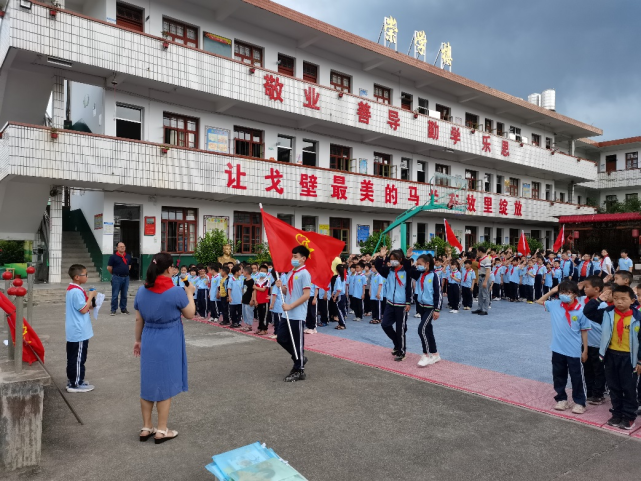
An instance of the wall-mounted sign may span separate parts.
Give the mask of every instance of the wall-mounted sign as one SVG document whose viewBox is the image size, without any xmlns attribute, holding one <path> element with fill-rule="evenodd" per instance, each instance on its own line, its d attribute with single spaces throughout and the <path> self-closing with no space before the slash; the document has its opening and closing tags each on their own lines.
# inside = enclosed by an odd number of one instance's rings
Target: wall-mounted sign
<svg viewBox="0 0 641 481">
<path fill-rule="evenodd" d="M 208 151 L 224 153 L 229 153 L 230 134 L 230 130 L 205 126 L 206 140 L 205 144 Z"/>
<path fill-rule="evenodd" d="M 145 216 L 144 219 L 144 235 L 147 236 L 154 236 L 156 233 L 156 217 L 154 216 Z"/>
<path fill-rule="evenodd" d="M 227 57 L 231 57 L 232 49 L 232 40 L 228 38 L 222 36 L 207 32 L 203 32 L 203 49 L 208 52 Z"/>
<path fill-rule="evenodd" d="M 369 237 L 370 227 L 369 225 L 357 225 L 357 242 L 361 242 L 365 241 Z"/>
<path fill-rule="evenodd" d="M 114 223 L 112 222 L 105 222 L 103 223 L 104 227 L 104 235 L 113 235 L 114 233 Z"/>
<path fill-rule="evenodd" d="M 229 216 L 221 216 L 203 215 L 203 222 L 204 234 L 213 230 L 218 229 L 223 231 L 228 238 L 229 236 Z"/>
<path fill-rule="evenodd" d="M 100 214 L 96 214 L 94 217 L 94 230 L 98 230 L 103 229 L 103 215 L 102 213 Z"/>
<path fill-rule="evenodd" d="M 329 224 L 320 224 L 319 227 L 319 233 L 323 235 L 329 235 Z"/>
</svg>

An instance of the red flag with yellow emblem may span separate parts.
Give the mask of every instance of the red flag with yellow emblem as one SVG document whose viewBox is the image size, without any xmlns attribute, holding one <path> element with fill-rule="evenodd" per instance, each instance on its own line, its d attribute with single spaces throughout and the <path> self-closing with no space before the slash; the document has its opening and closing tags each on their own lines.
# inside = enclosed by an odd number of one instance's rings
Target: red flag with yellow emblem
<svg viewBox="0 0 641 481">
<path fill-rule="evenodd" d="M 37 360 L 36 353 L 44 363 L 45 351 L 41 341 L 36 333 L 23 317 L 23 331 L 22 335 L 24 344 L 23 349 L 23 361 L 31 364 Z M 0 310 L 5 311 L 8 315 L 8 323 L 11 333 L 11 338 L 15 345 L 16 306 L 0 291 Z"/>
<path fill-rule="evenodd" d="M 313 282 L 316 286 L 325 287 L 330 284 L 332 276 L 332 261 L 342 253 L 345 246 L 344 242 L 329 236 L 297 229 L 265 212 L 261 208 L 262 217 L 274 269 L 279 272 L 289 272 L 292 268 L 291 261 L 293 248 L 299 245 L 303 245 L 309 249 L 310 255 L 305 264 Z"/>
</svg>

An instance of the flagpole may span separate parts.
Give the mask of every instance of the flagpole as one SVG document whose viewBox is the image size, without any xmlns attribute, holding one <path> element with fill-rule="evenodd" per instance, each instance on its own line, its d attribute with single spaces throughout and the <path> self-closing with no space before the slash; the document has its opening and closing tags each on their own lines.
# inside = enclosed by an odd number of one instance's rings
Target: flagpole
<svg viewBox="0 0 641 481">
<path fill-rule="evenodd" d="M 295 346 L 296 346 L 294 340 L 288 313 L 289 312 L 283 309 L 285 313 L 287 323 L 291 341 L 292 342 L 292 346 L 294 346 L 295 360 L 298 360 L 298 355 Z M 280 295 L 281 299 L 281 303 L 284 304 L 284 299 L 282 291 L 282 274 L 279 275 L 279 279 L 281 282 L 281 288 L 279 288 Z M 292 274 L 293 276 L 293 271 Z"/>
</svg>

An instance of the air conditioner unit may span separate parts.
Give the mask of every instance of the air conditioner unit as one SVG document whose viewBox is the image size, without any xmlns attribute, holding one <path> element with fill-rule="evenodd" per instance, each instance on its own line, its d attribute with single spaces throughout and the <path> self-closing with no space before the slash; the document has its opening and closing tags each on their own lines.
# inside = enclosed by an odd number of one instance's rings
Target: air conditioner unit
<svg viewBox="0 0 641 481">
<path fill-rule="evenodd" d="M 441 114 L 439 111 L 433 110 L 429 110 L 428 108 L 428 116 L 432 117 L 433 118 L 441 119 Z"/>
<path fill-rule="evenodd" d="M 516 134 L 512 133 L 509 133 L 508 136 L 509 139 L 512 140 L 516 140 Z"/>
<path fill-rule="evenodd" d="M 481 131 L 482 133 L 484 130 L 484 125 L 482 124 L 478 124 L 477 126 L 477 130 Z"/>
<path fill-rule="evenodd" d="M 523 136 L 521 138 L 521 142 L 525 144 L 529 143 L 528 142 L 528 138 Z"/>
<path fill-rule="evenodd" d="M 417 172 L 424 172 L 424 163 L 420 162 L 419 162 L 417 166 Z"/>
<path fill-rule="evenodd" d="M 463 125 L 462 118 L 460 117 L 455 117 L 454 119 L 454 123 L 458 125 Z M 449 120 L 451 122 L 452 122 L 452 118 L 450 115 Z"/>
</svg>

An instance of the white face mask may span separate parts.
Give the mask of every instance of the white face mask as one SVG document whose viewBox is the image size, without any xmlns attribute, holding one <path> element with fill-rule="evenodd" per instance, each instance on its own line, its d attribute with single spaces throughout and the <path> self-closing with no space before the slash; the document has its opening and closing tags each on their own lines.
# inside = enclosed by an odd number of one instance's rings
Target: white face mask
<svg viewBox="0 0 641 481">
<path fill-rule="evenodd" d="M 401 263 L 397 260 L 391 260 L 390 263 L 391 266 L 394 267 L 398 267 L 400 264 Z"/>
</svg>

